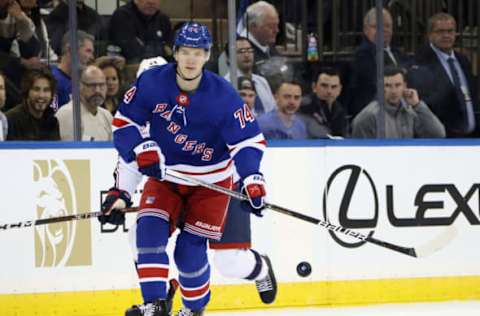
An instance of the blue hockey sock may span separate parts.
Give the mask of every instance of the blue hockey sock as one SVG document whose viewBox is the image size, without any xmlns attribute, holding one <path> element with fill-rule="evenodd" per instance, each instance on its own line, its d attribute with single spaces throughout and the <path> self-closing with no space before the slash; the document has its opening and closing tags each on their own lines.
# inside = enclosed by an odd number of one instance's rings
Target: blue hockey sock
<svg viewBox="0 0 480 316">
<path fill-rule="evenodd" d="M 207 256 L 207 243 L 205 237 L 200 237 L 184 231 L 182 231 L 177 240 L 174 256 L 177 267 L 179 271 L 179 281 L 181 288 L 182 298 L 184 306 L 194 311 L 202 310 L 210 300 L 210 291 L 209 287 L 210 277 L 210 268 Z"/>
<path fill-rule="evenodd" d="M 165 251 L 168 240 L 169 232 L 169 223 L 161 218 L 150 216 L 145 216 L 138 219 L 137 228 L 137 242 L 138 258 L 137 269 L 143 298 L 146 303 L 152 302 L 157 299 L 165 299 L 167 294 L 166 285 L 168 281 L 169 263 L 168 256 Z"/>
</svg>

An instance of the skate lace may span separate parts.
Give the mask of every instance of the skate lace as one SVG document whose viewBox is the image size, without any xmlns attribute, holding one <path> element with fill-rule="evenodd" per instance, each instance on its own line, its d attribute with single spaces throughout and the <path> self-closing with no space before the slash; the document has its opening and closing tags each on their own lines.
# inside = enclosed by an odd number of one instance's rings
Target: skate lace
<svg viewBox="0 0 480 316">
<path fill-rule="evenodd" d="M 269 291 L 273 290 L 273 286 L 271 278 L 268 276 L 264 278 L 264 279 L 256 281 L 256 286 L 259 292 L 262 292 Z"/>
<path fill-rule="evenodd" d="M 142 311 L 142 315 L 145 316 L 154 316 L 159 315 L 155 312 L 161 312 L 161 307 L 155 304 L 149 303 L 148 304 L 139 306 L 141 311 Z"/>
</svg>

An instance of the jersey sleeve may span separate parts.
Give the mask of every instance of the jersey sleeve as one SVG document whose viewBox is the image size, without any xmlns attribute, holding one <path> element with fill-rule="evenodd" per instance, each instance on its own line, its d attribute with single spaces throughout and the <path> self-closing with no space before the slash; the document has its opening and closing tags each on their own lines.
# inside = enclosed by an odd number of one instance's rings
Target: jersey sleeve
<svg viewBox="0 0 480 316">
<path fill-rule="evenodd" d="M 236 169 L 241 179 L 243 179 L 252 174 L 259 173 L 261 159 L 266 146 L 266 142 L 263 135 L 260 130 L 253 114 L 238 95 L 232 98 L 237 106 L 229 107 L 229 111 L 226 113 L 223 126 L 221 130 L 222 136 L 226 142 L 231 156 L 234 161 Z"/>
<path fill-rule="evenodd" d="M 115 183 L 114 187 L 118 189 L 127 191 L 132 197 L 135 191 L 144 176 L 138 171 L 138 167 L 135 161 L 130 163 L 126 163 L 120 156 L 119 160 L 115 169 L 114 174 Z"/>
<path fill-rule="evenodd" d="M 128 163 L 135 159 L 133 148 L 149 137 L 148 132 L 148 123 L 151 119 L 152 114 L 151 103 L 147 102 L 149 97 L 148 84 L 148 78 L 142 75 L 135 83 L 125 94 L 117 112 L 112 122 L 113 140 L 114 145 L 122 158 Z"/>
</svg>

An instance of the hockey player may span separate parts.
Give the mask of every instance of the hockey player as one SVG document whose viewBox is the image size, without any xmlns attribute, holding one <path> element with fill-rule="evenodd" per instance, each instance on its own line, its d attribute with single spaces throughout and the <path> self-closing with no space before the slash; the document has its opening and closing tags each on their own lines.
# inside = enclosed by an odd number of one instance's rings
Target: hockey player
<svg viewBox="0 0 480 316">
<path fill-rule="evenodd" d="M 214 259 L 214 263 L 217 270 L 225 277 L 249 280 L 254 280 L 262 302 L 266 304 L 271 304 L 275 299 L 277 291 L 277 286 L 275 277 L 270 260 L 267 255 L 261 255 L 255 250 L 251 248 L 250 214 L 247 212 L 240 211 L 243 205 L 239 200 L 232 199 L 230 201 L 222 239 L 218 241 L 211 240 L 209 245 L 211 249 L 215 249 Z M 142 60 L 137 73 L 137 77 L 146 70 L 155 67 L 166 64 L 166 60 L 161 57 L 156 57 Z M 236 181 L 235 185 L 237 189 L 241 189 L 242 185 Z M 135 227 L 130 228 L 130 234 L 134 234 Z M 246 99 L 242 97 L 245 104 L 249 105 Z M 253 83 L 250 79 L 250 88 L 253 88 Z M 133 250 L 135 258 L 137 258 L 136 250 Z M 130 239 L 135 243 L 135 236 Z M 238 81 L 240 87 L 241 80 Z M 234 180 L 239 180 L 237 176 Z"/>
<path fill-rule="evenodd" d="M 167 168 L 228 188 L 232 187 L 233 162 L 243 184 L 243 189 L 249 198 L 249 210 L 260 214 L 266 193 L 264 179 L 258 170 L 265 146 L 265 141 L 253 117 L 236 92 L 226 81 L 203 68 L 209 57 L 211 44 L 211 37 L 206 26 L 188 21 L 180 30 L 175 40 L 174 56 L 176 63 L 153 68 L 144 72 L 127 92 L 113 121 L 114 144 L 120 156 L 115 185 L 108 193 L 102 208 L 107 222 L 117 223 L 124 215 L 118 210 L 131 204 L 130 197 L 144 174 L 149 177 L 144 187 L 137 219 L 137 231 L 138 271 L 144 304 L 138 309 L 139 315 L 168 316 L 168 310 L 166 301 L 169 260 L 165 248 L 170 234 L 180 220 L 183 224 L 174 249 L 174 259 L 179 272 L 179 282 L 184 306 L 176 316 L 201 316 L 210 298 L 210 267 L 207 257 L 207 239 L 221 239 L 229 198 L 222 194 L 166 175 Z"/>
<path fill-rule="evenodd" d="M 255 250 L 251 248 L 251 233 L 250 214 L 239 210 L 245 206 L 245 203 L 233 198 L 230 202 L 225 225 L 224 232 L 220 241 L 210 240 L 210 249 L 215 249 L 214 258 L 215 267 L 225 277 L 254 280 L 261 299 L 263 303 L 268 304 L 272 303 L 275 299 L 277 291 L 277 285 L 270 259 L 265 255 L 261 255 Z M 252 89 L 254 92 L 254 82 L 245 77 L 239 77 L 238 84 L 238 90 L 242 90 Z M 238 191 L 243 186 L 237 181 L 239 177 L 235 172 L 234 177 L 235 186 Z M 252 110 L 250 103 L 247 96 L 242 96 L 243 101 Z"/>
</svg>

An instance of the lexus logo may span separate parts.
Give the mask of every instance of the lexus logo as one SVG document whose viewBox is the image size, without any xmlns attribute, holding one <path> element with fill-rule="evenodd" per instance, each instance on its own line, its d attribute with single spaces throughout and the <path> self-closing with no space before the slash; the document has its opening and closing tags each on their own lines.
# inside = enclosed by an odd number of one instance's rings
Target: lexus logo
<svg viewBox="0 0 480 316">
<path fill-rule="evenodd" d="M 329 177 L 324 193 L 323 206 L 323 212 L 324 220 L 337 224 L 335 219 L 338 215 L 338 224 L 346 228 L 356 229 L 369 228 L 371 229 L 368 234 L 368 238 L 374 235 L 374 231 L 372 228 L 376 227 L 378 221 L 379 207 L 378 194 L 374 183 L 368 172 L 359 166 L 355 165 L 344 165 L 335 170 Z M 328 232 L 337 243 L 348 248 L 353 248 L 362 246 L 366 241 L 359 241 L 330 230 Z M 351 203 L 357 197 L 363 197 L 368 194 L 368 199 L 361 199 L 374 202 L 367 205 L 362 205 L 360 209 L 351 207 L 351 205 L 359 205 L 359 203 Z M 372 218 L 365 218 L 371 214 Z"/>
</svg>

